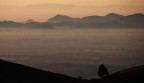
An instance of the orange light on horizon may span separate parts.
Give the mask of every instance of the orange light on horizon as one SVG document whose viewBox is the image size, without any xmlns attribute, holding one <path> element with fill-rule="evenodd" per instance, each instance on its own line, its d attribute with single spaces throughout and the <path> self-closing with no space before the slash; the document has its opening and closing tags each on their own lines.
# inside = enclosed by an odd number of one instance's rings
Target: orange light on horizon
<svg viewBox="0 0 144 83">
<path fill-rule="evenodd" d="M 1 10 L 0 16 L 0 20 L 9 20 L 20 21 L 24 21 L 30 18 L 40 21 L 44 21 L 53 16 L 57 14 L 61 14 L 68 15 L 74 17 L 82 17 L 92 15 L 105 15 L 109 13 L 116 13 L 120 14 L 125 15 L 136 13 L 144 13 L 143 8 L 144 10 L 144 0 L 136 0 L 138 1 L 132 0 L 79 0 L 75 1 L 69 0 L 27 0 L 23 1 L 17 0 L 1 0 L 0 3 L 0 12 Z"/>
</svg>

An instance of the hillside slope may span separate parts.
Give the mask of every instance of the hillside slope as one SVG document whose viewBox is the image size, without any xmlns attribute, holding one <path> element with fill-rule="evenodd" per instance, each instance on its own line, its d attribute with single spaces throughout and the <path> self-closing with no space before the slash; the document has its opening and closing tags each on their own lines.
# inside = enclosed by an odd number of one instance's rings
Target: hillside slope
<svg viewBox="0 0 144 83">
<path fill-rule="evenodd" d="M 80 80 L 72 77 L 64 76 L 66 75 L 58 74 L 54 73 L 41 70 L 26 66 L 10 62 L 2 60 L 0 60 L 0 83 L 49 83 L 49 82 L 53 83 L 58 81 L 59 82 L 63 82 L 61 83 L 65 82 L 69 83 L 70 82 L 78 82 L 82 80 Z"/>
</svg>

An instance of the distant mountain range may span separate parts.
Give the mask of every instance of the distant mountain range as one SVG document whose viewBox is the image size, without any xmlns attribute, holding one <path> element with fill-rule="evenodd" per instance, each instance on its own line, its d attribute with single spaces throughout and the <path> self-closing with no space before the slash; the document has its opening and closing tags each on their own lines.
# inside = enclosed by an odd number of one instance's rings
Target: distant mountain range
<svg viewBox="0 0 144 83">
<path fill-rule="evenodd" d="M 113 13 L 111 13 L 104 16 L 95 16 L 97 15 L 92 16 L 88 16 L 81 18 L 73 18 L 65 15 L 61 15 L 59 14 L 49 19 L 47 20 L 49 21 L 43 22 L 37 22 L 31 19 L 29 19 L 23 23 L 20 23 L 12 21 L 0 21 L 0 27 L 22 27 L 39 28 L 47 28 L 49 29 L 58 27 L 56 28 L 99 28 L 103 27 L 106 28 L 111 27 L 113 28 L 118 27 L 122 28 L 123 27 L 127 27 L 131 28 L 136 27 L 134 28 L 140 27 L 144 27 L 144 14 L 140 13 L 130 15 L 126 16 L 121 15 Z"/>
</svg>

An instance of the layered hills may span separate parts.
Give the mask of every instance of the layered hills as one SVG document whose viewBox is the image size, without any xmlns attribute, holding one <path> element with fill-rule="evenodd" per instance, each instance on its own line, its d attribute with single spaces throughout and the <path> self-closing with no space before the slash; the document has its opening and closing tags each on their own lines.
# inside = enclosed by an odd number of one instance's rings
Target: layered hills
<svg viewBox="0 0 144 83">
<path fill-rule="evenodd" d="M 29 19 L 23 23 L 16 22 L 12 21 L 0 21 L 0 27 L 22 27 L 39 28 L 49 28 L 47 29 L 58 27 L 75 28 L 100 28 L 102 27 L 107 28 L 109 27 L 114 28 L 119 27 L 123 28 L 124 27 L 129 28 L 133 28 L 133 27 L 135 28 L 140 27 L 140 28 L 144 27 L 144 14 L 140 13 L 129 15 L 125 16 L 113 13 L 109 13 L 111 14 L 108 14 L 104 16 L 99 16 L 95 15 L 91 16 L 87 16 L 82 18 L 75 18 L 65 15 L 61 15 L 59 14 L 49 19 L 47 20 L 49 21 L 43 22 L 37 22 L 32 19 Z"/>
</svg>

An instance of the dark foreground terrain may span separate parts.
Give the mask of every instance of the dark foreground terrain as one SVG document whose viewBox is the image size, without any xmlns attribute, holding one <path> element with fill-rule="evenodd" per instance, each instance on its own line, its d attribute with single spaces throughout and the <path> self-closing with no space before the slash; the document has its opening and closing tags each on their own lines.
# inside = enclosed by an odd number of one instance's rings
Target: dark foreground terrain
<svg viewBox="0 0 144 83">
<path fill-rule="evenodd" d="M 139 66 L 127 69 L 113 74 L 103 78 L 99 79 L 86 80 L 82 79 L 75 78 L 67 76 L 60 74 L 50 72 L 41 70 L 26 66 L 14 63 L 8 61 L 0 60 L 0 83 L 55 83 L 53 82 L 60 83 L 137 83 L 144 83 L 144 66 Z"/>
</svg>

